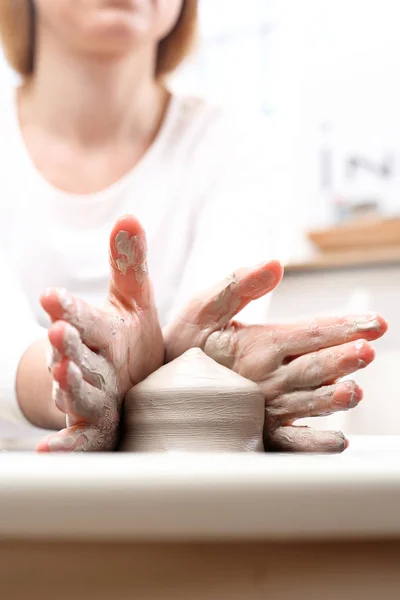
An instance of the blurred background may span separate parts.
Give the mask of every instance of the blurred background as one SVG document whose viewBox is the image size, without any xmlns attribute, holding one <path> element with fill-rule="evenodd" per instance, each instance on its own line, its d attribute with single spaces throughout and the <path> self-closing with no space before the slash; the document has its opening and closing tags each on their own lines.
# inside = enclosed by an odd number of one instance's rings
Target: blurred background
<svg viewBox="0 0 400 600">
<path fill-rule="evenodd" d="M 292 204 L 299 234 L 313 228 L 335 225 L 347 217 L 367 211 L 389 216 L 400 214 L 399 184 L 397 134 L 400 119 L 398 112 L 400 91 L 396 75 L 400 62 L 400 39 L 398 35 L 399 6 L 395 0 L 301 0 L 201 0 L 201 40 L 196 56 L 176 76 L 175 85 L 223 103 L 246 105 L 264 112 L 282 123 L 282 138 L 291 143 L 294 158 L 293 171 L 287 175 L 296 181 L 296 199 Z M 295 256 L 311 250 L 300 245 L 293 248 Z"/>
<path fill-rule="evenodd" d="M 285 164 L 287 181 L 281 182 L 289 197 L 286 277 L 271 302 L 270 321 L 284 321 L 345 313 L 380 312 L 389 321 L 389 333 L 376 344 L 377 356 L 375 363 L 354 377 L 366 391 L 364 401 L 353 411 L 318 420 L 321 427 L 342 429 L 348 434 L 400 434 L 400 395 L 397 373 L 400 368 L 400 170 L 399 128 L 400 88 L 396 79 L 400 68 L 399 4 L 394 0 L 253 0 L 201 0 L 201 41 L 196 55 L 175 77 L 174 85 L 223 103 L 245 105 L 264 112 L 279 124 L 277 138 L 271 141 Z"/>
<path fill-rule="evenodd" d="M 377 343 L 378 357 L 375 364 L 355 378 L 365 387 L 366 399 L 356 410 L 321 421 L 322 426 L 340 427 L 348 434 L 395 434 L 400 432 L 400 392 L 396 375 L 400 367 L 400 118 L 400 88 L 396 79 L 400 68 L 399 3 L 392 0 L 200 0 L 201 35 L 196 52 L 174 76 L 171 85 L 178 89 L 206 97 L 220 103 L 240 106 L 263 112 L 279 124 L 277 138 L 271 141 L 285 160 L 288 195 L 290 235 L 287 244 L 286 276 L 271 305 L 270 320 L 296 320 L 317 315 L 377 311 L 387 318 L 391 327 L 386 337 Z M 0 90 L 15 81 L 15 76 L 0 55 Z"/>
</svg>

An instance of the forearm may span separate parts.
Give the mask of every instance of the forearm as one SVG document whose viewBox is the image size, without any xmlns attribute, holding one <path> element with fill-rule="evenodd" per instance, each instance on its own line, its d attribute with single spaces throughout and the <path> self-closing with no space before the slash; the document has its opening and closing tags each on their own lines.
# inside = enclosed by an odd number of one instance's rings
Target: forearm
<svg viewBox="0 0 400 600">
<path fill-rule="evenodd" d="M 52 399 L 52 382 L 50 374 L 47 367 L 46 353 L 48 346 L 47 340 L 40 340 L 32 344 L 23 355 L 19 364 L 16 381 L 16 388 L 18 403 L 26 419 L 35 426 L 41 428 L 58 430 L 65 427 L 65 415 L 59 411 Z"/>
</svg>

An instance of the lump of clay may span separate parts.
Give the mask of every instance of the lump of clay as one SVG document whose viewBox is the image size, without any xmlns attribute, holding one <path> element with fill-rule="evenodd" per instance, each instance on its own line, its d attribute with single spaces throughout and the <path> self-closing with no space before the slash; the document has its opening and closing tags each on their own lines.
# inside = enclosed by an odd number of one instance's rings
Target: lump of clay
<svg viewBox="0 0 400 600">
<path fill-rule="evenodd" d="M 220 451 L 241 452 L 252 452 L 263 451 L 263 432 L 265 412 L 263 395 L 258 386 L 230 370 L 218 364 L 197 348 L 190 350 L 176 360 L 162 367 L 130 390 L 125 399 L 124 420 L 120 450 L 125 452 L 202 451 L 216 452 Z"/>
</svg>

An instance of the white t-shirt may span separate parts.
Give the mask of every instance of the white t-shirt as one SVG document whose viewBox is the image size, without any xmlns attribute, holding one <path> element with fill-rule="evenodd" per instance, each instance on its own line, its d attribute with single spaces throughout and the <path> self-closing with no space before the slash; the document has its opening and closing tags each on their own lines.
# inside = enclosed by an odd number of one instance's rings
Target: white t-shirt
<svg viewBox="0 0 400 600">
<path fill-rule="evenodd" d="M 107 293 L 109 272 L 108 261 L 108 238 L 116 218 L 128 213 L 134 214 L 144 226 L 148 241 L 148 261 L 161 320 L 163 326 L 186 300 L 243 266 L 251 266 L 267 259 L 282 258 L 283 220 L 285 216 L 285 201 L 281 193 L 282 174 L 276 161 L 276 139 L 272 133 L 272 125 L 267 118 L 237 117 L 194 97 L 173 96 L 161 130 L 152 146 L 134 169 L 117 182 L 101 192 L 88 195 L 75 195 L 58 190 L 48 183 L 36 169 L 25 147 L 18 122 L 15 90 L 2 91 L 0 101 L 0 330 L 0 437 L 10 430 L 10 423 L 25 423 L 15 395 L 16 372 L 22 354 L 33 341 L 45 335 L 49 322 L 39 303 L 39 295 L 48 286 L 60 286 L 96 305 L 102 305 Z M 266 300 L 254 302 L 242 315 L 246 321 L 261 322 L 266 320 Z"/>
</svg>

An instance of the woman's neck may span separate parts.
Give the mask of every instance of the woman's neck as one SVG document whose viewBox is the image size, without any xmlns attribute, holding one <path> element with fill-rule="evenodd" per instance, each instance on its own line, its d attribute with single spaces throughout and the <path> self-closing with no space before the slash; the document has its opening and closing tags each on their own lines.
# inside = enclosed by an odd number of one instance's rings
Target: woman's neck
<svg viewBox="0 0 400 600">
<path fill-rule="evenodd" d="M 103 144 L 129 138 L 147 138 L 156 133 L 162 120 L 168 100 L 167 91 L 154 79 L 154 54 L 150 49 L 145 48 L 133 55 L 117 59 L 100 59 L 96 57 L 77 57 L 60 51 L 60 46 L 52 43 L 50 47 L 40 47 L 38 50 L 34 76 L 22 86 L 20 96 L 20 108 L 29 119 L 34 119 L 36 125 L 49 131 L 54 135 L 69 139 L 83 146 Z"/>
</svg>

